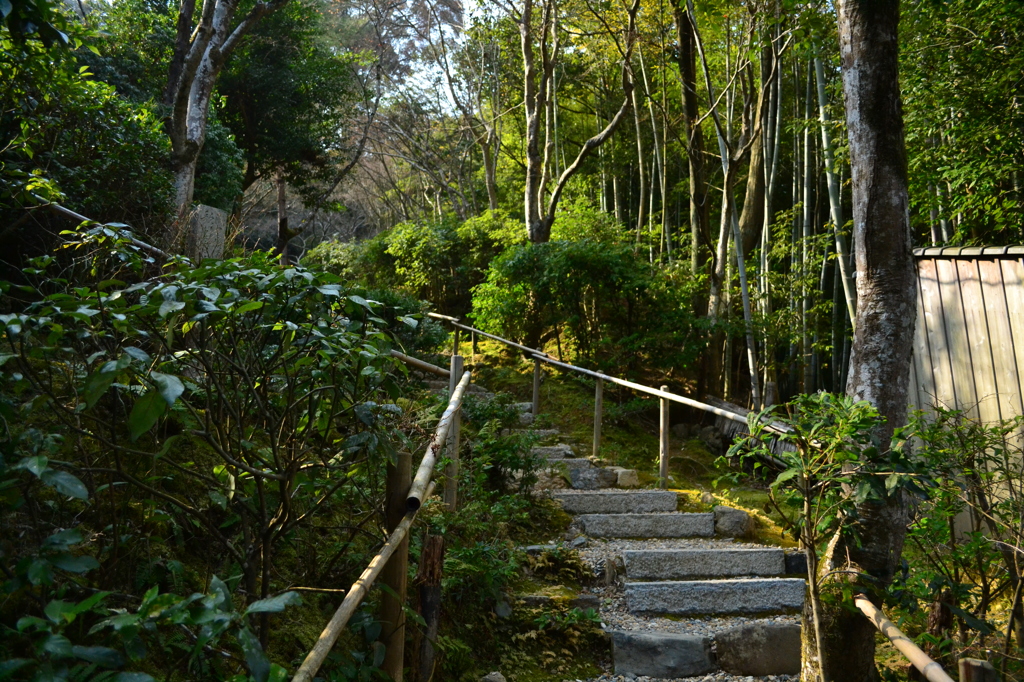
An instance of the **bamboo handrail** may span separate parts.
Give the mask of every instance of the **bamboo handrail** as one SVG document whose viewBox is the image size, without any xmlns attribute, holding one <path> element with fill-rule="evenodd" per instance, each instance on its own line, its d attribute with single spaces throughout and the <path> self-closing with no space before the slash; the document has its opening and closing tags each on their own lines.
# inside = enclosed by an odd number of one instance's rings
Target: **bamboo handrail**
<svg viewBox="0 0 1024 682">
<path fill-rule="evenodd" d="M 940 665 L 928 656 L 911 640 L 903 633 L 878 609 L 863 595 L 857 595 L 855 599 L 855 604 L 875 626 L 878 630 L 890 640 L 893 644 L 929 682 L 953 682 L 952 678 L 942 669 Z"/>
<path fill-rule="evenodd" d="M 435 482 L 431 480 L 439 449 L 444 446 L 450 428 L 462 405 L 462 401 L 471 379 L 471 372 L 464 372 L 450 398 L 408 492 L 406 514 L 382 547 L 350 589 L 314 645 L 293 677 L 291 682 L 311 682 L 350 619 L 389 560 L 405 538 L 422 504 L 422 500 L 430 497 L 435 487 Z M 392 351 L 395 356 L 407 361 L 414 359 Z"/>
<path fill-rule="evenodd" d="M 450 376 L 450 371 L 443 368 L 404 354 L 396 350 L 391 350 L 389 354 L 404 363 L 421 370 L 442 376 L 446 378 Z"/>
<path fill-rule="evenodd" d="M 322 632 L 317 642 L 293 677 L 291 682 L 311 682 L 355 611 L 368 593 L 370 588 L 390 558 L 405 538 L 418 512 L 418 507 L 407 512 L 378 554 L 370 562 L 365 570 L 353 585 L 329 622 Z M 431 481 L 424 492 L 427 498 L 432 492 L 435 484 Z"/>
<path fill-rule="evenodd" d="M 579 373 L 674 402 L 682 404 L 735 421 L 746 424 L 747 420 L 746 416 L 701 402 L 690 398 L 601 373 L 556 360 L 548 354 L 462 323 L 456 318 L 428 312 L 429 317 L 447 321 L 454 327 L 481 335 L 522 351 L 530 358 L 570 371 Z M 787 428 L 779 424 L 769 424 L 768 430 L 776 432 L 788 432 Z"/>
<path fill-rule="evenodd" d="M 471 372 L 466 371 L 450 397 L 448 406 L 443 414 L 432 439 L 416 472 L 407 497 L 407 507 L 409 511 L 414 511 L 420 507 L 423 499 L 429 496 L 426 491 L 436 463 L 438 451 L 445 445 L 449 429 L 456 413 L 461 407 L 462 399 L 471 379 Z"/>
</svg>

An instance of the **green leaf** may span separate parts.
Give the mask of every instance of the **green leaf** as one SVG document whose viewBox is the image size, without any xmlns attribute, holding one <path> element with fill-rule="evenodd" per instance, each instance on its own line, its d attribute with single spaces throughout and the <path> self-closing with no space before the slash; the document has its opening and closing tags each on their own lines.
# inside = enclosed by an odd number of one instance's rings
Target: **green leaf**
<svg viewBox="0 0 1024 682">
<path fill-rule="evenodd" d="M 109 372 L 97 371 L 88 376 L 81 390 L 81 394 L 87 408 L 93 407 L 112 384 L 117 376 L 117 372 Z"/>
<path fill-rule="evenodd" d="M 284 611 L 287 606 L 296 605 L 300 605 L 302 601 L 300 596 L 297 592 L 289 591 L 276 596 L 254 602 L 246 609 L 246 614 L 270 612 L 275 613 Z"/>
<path fill-rule="evenodd" d="M 89 496 L 88 490 L 81 480 L 69 473 L 51 469 L 47 469 L 41 477 L 43 483 L 53 488 L 63 495 L 74 498 L 83 500 L 87 500 Z"/>
<path fill-rule="evenodd" d="M 85 573 L 100 566 L 97 560 L 91 556 L 85 555 L 77 556 L 73 556 L 69 554 L 60 554 L 50 558 L 50 562 L 56 567 L 69 572 L 79 574 Z"/>
<path fill-rule="evenodd" d="M 75 657 L 106 668 L 118 668 L 124 666 L 124 660 L 122 655 L 117 651 L 111 648 L 96 646 L 89 647 L 77 646 L 72 647 L 72 652 Z"/>
<path fill-rule="evenodd" d="M 152 372 L 150 377 L 156 385 L 160 394 L 168 404 L 168 406 L 172 406 L 177 399 L 183 393 L 185 388 L 183 383 L 177 376 L 156 372 Z"/>
<path fill-rule="evenodd" d="M 43 650 L 53 656 L 58 658 L 69 657 L 73 655 L 73 648 L 69 639 L 63 635 L 57 634 L 51 634 L 46 640 L 43 645 Z"/>
<path fill-rule="evenodd" d="M 48 469 L 48 459 L 44 456 L 24 457 L 16 468 L 27 470 L 39 478 L 42 473 Z"/>
<path fill-rule="evenodd" d="M 165 318 L 172 313 L 182 309 L 185 307 L 185 302 L 169 300 L 166 300 L 161 303 L 159 310 L 159 315 L 161 318 Z"/>
<path fill-rule="evenodd" d="M 238 314 L 242 314 L 261 308 L 263 305 L 263 303 L 258 301 L 251 301 L 234 309 L 233 313 Z"/>
<path fill-rule="evenodd" d="M 241 628 L 238 632 L 237 636 L 239 643 L 243 650 L 250 673 L 256 682 L 268 682 L 270 671 L 270 664 L 258 640 L 252 632 L 247 628 Z"/>
<path fill-rule="evenodd" d="M 135 403 L 128 419 L 128 425 L 132 441 L 136 440 L 144 433 L 150 430 L 168 409 L 168 404 L 159 391 L 155 390 L 147 393 Z"/>
<path fill-rule="evenodd" d="M 10 678 L 12 674 L 31 662 L 27 659 L 19 659 L 15 658 L 0 662 L 0 680 L 5 680 Z M 0 0 L 0 3 L 7 2 L 7 0 Z"/>
<path fill-rule="evenodd" d="M 0 0 L 0 18 L 5 18 L 12 12 L 13 8 L 12 3 L 8 0 Z"/>
</svg>

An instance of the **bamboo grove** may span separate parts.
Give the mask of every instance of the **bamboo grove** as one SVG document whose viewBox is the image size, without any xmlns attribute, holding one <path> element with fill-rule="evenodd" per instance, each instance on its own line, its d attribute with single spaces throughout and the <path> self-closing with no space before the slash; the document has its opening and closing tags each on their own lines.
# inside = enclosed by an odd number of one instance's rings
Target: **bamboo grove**
<svg viewBox="0 0 1024 682">
<path fill-rule="evenodd" d="M 376 232 L 407 221 L 466 220 L 488 209 L 501 209 L 521 220 L 530 241 L 546 242 L 560 219 L 583 206 L 614 218 L 620 237 L 653 268 L 677 270 L 703 282 L 691 305 L 715 327 L 715 353 L 701 387 L 754 404 L 803 391 L 843 390 L 856 302 L 849 228 L 850 178 L 834 13 L 827 3 L 644 0 L 633 5 L 615 0 L 497 0 L 474 6 L 415 5 L 407 11 L 415 48 L 415 77 L 396 76 L 371 131 L 367 152 L 345 193 L 345 204 L 359 208 Z M 1014 3 L 921 2 L 904 2 L 901 26 L 901 73 L 911 181 L 911 217 L 916 246 L 1016 242 L 1022 238 L 1019 167 L 1022 159 L 1020 92 L 1021 58 L 1014 49 L 1024 25 L 1024 11 Z"/>
</svg>

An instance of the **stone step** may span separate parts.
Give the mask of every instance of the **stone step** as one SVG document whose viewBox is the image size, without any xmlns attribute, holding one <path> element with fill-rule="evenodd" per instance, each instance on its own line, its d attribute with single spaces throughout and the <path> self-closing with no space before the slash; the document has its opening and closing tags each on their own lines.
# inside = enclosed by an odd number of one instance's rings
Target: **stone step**
<svg viewBox="0 0 1024 682">
<path fill-rule="evenodd" d="M 633 580 L 651 580 L 660 581 L 707 577 L 750 576 L 774 576 L 785 574 L 785 552 L 779 548 L 722 548 L 712 549 L 628 550 L 623 552 L 627 578 Z"/>
<path fill-rule="evenodd" d="M 564 444 L 558 444 L 547 446 L 534 446 L 531 450 L 531 455 L 552 461 L 561 461 L 561 460 L 575 457 L 575 454 L 570 445 Z"/>
<path fill-rule="evenodd" d="M 564 458 L 560 459 L 551 459 L 547 461 L 550 468 L 564 468 L 571 472 L 572 470 L 593 468 L 593 464 L 589 459 L 583 458 Z"/>
<path fill-rule="evenodd" d="M 714 535 L 714 513 L 623 513 L 621 514 L 583 514 L 576 517 L 586 535 L 593 537 L 631 538 L 709 537 Z"/>
<path fill-rule="evenodd" d="M 624 587 L 628 609 L 634 613 L 654 613 L 684 615 L 742 614 L 788 612 L 802 608 L 805 594 L 805 580 L 793 578 L 753 578 L 689 581 L 627 582 Z"/>
<path fill-rule="evenodd" d="M 565 511 L 571 514 L 647 513 L 652 512 L 674 512 L 677 507 L 677 494 L 671 491 L 653 490 L 643 490 L 641 491 L 617 491 L 557 492 L 553 494 L 553 499 L 560 503 Z"/>
<path fill-rule="evenodd" d="M 701 675 L 716 670 L 710 639 L 701 636 L 635 631 L 611 631 L 615 675 L 621 676 L 629 674 L 654 678 L 671 679 Z"/>
<path fill-rule="evenodd" d="M 800 671 L 801 659 L 800 626 L 796 624 L 783 624 L 754 622 L 723 630 L 714 634 L 714 656 L 710 638 L 705 636 L 649 631 L 611 631 L 615 675 L 628 675 L 675 679 L 705 674 L 720 669 L 732 675 L 743 676 L 797 675 Z"/>
</svg>

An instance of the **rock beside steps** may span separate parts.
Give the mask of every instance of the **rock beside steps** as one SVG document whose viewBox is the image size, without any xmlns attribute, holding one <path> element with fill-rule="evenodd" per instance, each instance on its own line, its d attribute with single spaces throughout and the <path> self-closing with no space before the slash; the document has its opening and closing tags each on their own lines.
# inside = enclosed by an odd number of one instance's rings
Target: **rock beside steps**
<svg viewBox="0 0 1024 682">
<path fill-rule="evenodd" d="M 590 547 L 608 547 L 605 565 L 624 566 L 625 579 L 622 587 L 607 588 L 620 596 L 606 601 L 601 614 L 612 639 L 615 674 L 670 679 L 702 675 L 718 670 L 741 676 L 796 675 L 801 671 L 800 627 L 794 615 L 802 609 L 806 588 L 803 578 L 785 576 L 797 564 L 780 548 L 735 543 L 729 538 L 750 532 L 750 521 L 742 511 L 722 506 L 703 514 L 676 513 L 677 502 L 675 492 L 655 490 L 554 491 L 553 498 L 575 517 L 574 524 L 591 538 Z M 625 606 L 622 612 L 605 611 L 615 601 Z M 701 624 L 689 631 L 686 623 Z"/>
</svg>

